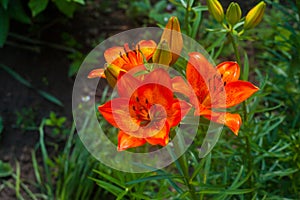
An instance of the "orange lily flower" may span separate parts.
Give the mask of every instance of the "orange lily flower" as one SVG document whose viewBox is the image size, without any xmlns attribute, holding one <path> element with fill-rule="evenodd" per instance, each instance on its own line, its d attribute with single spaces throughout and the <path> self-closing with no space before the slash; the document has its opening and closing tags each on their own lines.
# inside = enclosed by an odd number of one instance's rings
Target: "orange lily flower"
<svg viewBox="0 0 300 200">
<path fill-rule="evenodd" d="M 134 46 L 132 51 L 127 43 L 124 44 L 124 47 L 118 46 L 113 47 L 108 49 L 104 52 L 104 57 L 108 65 L 108 68 L 111 67 L 111 70 L 107 70 L 107 68 L 102 68 L 93 70 L 89 73 L 88 78 L 94 78 L 98 77 L 107 78 L 112 78 L 116 80 L 121 70 L 125 72 L 137 66 L 144 64 L 144 60 L 148 61 L 152 56 L 156 48 L 156 43 L 152 40 L 141 40 L 139 43 Z"/>
<path fill-rule="evenodd" d="M 110 124 L 120 129 L 118 135 L 118 150 L 121 151 L 129 148 L 141 146 L 147 143 L 154 145 L 166 146 L 169 141 L 169 134 L 170 128 L 178 125 L 182 118 L 186 115 L 190 108 L 190 105 L 184 101 L 174 98 L 173 92 L 168 88 L 172 88 L 171 79 L 166 71 L 158 68 L 148 74 L 135 77 L 128 73 L 121 73 L 117 85 L 117 89 L 119 97 L 112 100 L 98 107 L 99 111 Z"/>
<path fill-rule="evenodd" d="M 190 58 L 187 65 L 186 72 L 187 79 L 194 91 L 196 98 L 191 98 L 192 105 L 198 105 L 195 112 L 195 115 L 199 115 L 217 123 L 224 124 L 237 135 L 242 123 L 240 115 L 221 111 L 219 112 L 214 109 L 223 109 L 232 107 L 244 101 L 257 91 L 260 89 L 247 81 L 238 80 L 240 75 L 240 68 L 237 63 L 228 61 L 219 64 L 215 69 L 203 55 L 197 52 L 189 53 Z M 183 80 L 184 79 L 173 80 L 173 86 L 174 90 L 179 92 L 186 91 L 185 96 L 191 97 L 191 92 L 186 90 L 187 87 Z"/>
</svg>

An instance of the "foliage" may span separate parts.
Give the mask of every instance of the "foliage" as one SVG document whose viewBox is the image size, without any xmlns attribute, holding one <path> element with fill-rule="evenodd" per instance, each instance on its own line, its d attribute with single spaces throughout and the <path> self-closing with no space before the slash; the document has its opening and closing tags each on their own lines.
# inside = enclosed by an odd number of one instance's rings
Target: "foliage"
<svg viewBox="0 0 300 200">
<path fill-rule="evenodd" d="M 57 117 L 54 111 L 50 112 L 49 119 L 48 117 L 45 121 L 45 125 L 48 126 L 53 127 L 52 133 L 54 137 L 60 134 L 65 135 L 70 131 L 65 127 L 65 123 L 67 119 L 66 117 Z"/>
<path fill-rule="evenodd" d="M 30 0 L 25 7 L 24 3 L 20 0 L 1 0 L 0 3 L 0 47 L 3 47 L 8 35 L 10 21 L 13 19 L 19 22 L 26 24 L 32 24 L 32 19 L 28 15 L 25 10 L 29 8 L 33 17 L 37 17 L 41 13 L 50 5 L 48 4 L 54 3 L 58 10 L 68 17 L 72 17 L 78 6 L 82 6 L 86 4 L 84 0 L 55 0 L 51 2 L 48 0 Z"/>
<path fill-rule="evenodd" d="M 239 136 L 233 139 L 226 129 L 210 155 L 199 160 L 196 141 L 190 148 L 188 152 L 171 166 L 163 170 L 157 170 L 147 175 L 128 182 L 124 185 L 124 177 L 120 178 L 122 172 L 104 172 L 97 168 L 97 173 L 103 175 L 104 179 L 95 179 L 96 183 L 119 199 L 126 197 L 133 197 L 145 199 L 168 199 L 172 198 L 179 199 L 275 199 L 287 198 L 297 199 L 299 195 L 299 126 L 299 109 L 297 109 L 299 100 L 299 71 L 294 66 L 299 58 L 299 18 L 298 11 L 290 0 L 290 6 L 283 6 L 275 1 L 266 1 L 274 9 L 266 13 L 266 22 L 259 25 L 256 29 L 243 32 L 238 37 L 234 31 L 231 37 L 215 24 L 210 24 L 217 27 L 210 28 L 208 33 L 204 33 L 203 28 L 195 37 L 202 35 L 209 39 L 206 47 L 214 59 L 230 55 L 227 50 L 236 54 L 238 49 L 241 64 L 243 68 L 241 77 L 246 80 L 256 74 L 259 85 L 261 91 L 241 107 L 236 108 L 239 113 L 244 114 L 244 122 Z M 263 43 L 259 46 L 255 43 L 257 49 L 261 48 L 263 53 L 247 54 L 249 46 L 249 41 L 258 41 Z M 154 187 L 147 187 L 147 190 L 130 193 L 128 186 L 136 187 L 145 182 Z M 183 159 L 189 164 L 188 173 L 182 175 L 183 169 L 181 163 Z M 158 197 L 156 185 L 164 185 L 169 184 L 168 188 L 160 192 Z M 186 26 L 184 32 L 192 36 L 189 28 L 194 26 Z M 227 45 L 236 41 L 237 43 L 233 50 Z M 243 23 L 238 23 L 236 27 L 241 31 Z M 196 197 L 190 196 L 190 190 L 194 190 Z M 270 32 L 265 31 L 267 26 L 272 26 Z M 184 8 L 185 3 L 191 1 L 181 1 Z M 188 23 L 184 22 L 185 26 L 190 24 L 189 18 Z M 160 18 L 155 20 L 161 23 Z M 211 39 L 220 36 L 217 40 Z M 182 16 L 181 12 L 175 14 Z M 157 3 L 163 4 L 163 0 Z M 254 58 L 259 56 L 259 60 Z M 273 20 L 277 18 L 282 20 Z"/>
<path fill-rule="evenodd" d="M 0 138 L 1 140 L 1 135 L 4 128 L 2 116 L 0 116 Z"/>
<path fill-rule="evenodd" d="M 48 195 L 50 199 L 98 199 L 101 195 L 100 191 L 95 188 L 93 183 L 88 177 L 92 175 L 92 169 L 98 165 L 98 164 L 89 154 L 77 136 L 74 136 L 75 129 L 74 124 L 68 138 L 68 139 L 62 153 L 52 160 L 50 158 L 44 142 L 44 127 L 45 121 L 43 120 L 39 128 L 40 136 L 40 146 L 43 158 L 45 177 L 41 176 L 41 173 L 35 158 L 35 153 L 33 153 L 33 163 L 38 185 L 41 189 L 43 191 Z"/>
<path fill-rule="evenodd" d="M 62 102 L 52 95 L 47 92 L 44 91 L 37 88 L 28 81 L 25 79 L 19 74 L 12 69 L 7 66 L 0 63 L 0 68 L 1 68 L 13 77 L 14 79 L 22 84 L 27 87 L 33 89 L 40 95 L 47 100 L 59 106 L 63 106 Z"/>
<path fill-rule="evenodd" d="M 209 9 L 198 1 L 184 0 L 158 1 L 154 3 L 148 0 L 141 1 L 119 2 L 120 7 L 127 10 L 127 14 L 133 20 L 147 24 L 165 24 L 165 19 L 174 15 L 178 17 L 182 25 L 182 31 L 202 44 L 216 62 L 229 58 L 239 61 L 242 68 L 241 76 L 243 80 L 251 79 L 259 84 L 260 91 L 243 105 L 230 110 L 243 115 L 243 124 L 238 137 L 234 137 L 228 129 L 224 129 L 217 144 L 209 155 L 200 159 L 198 148 L 204 133 L 200 129 L 195 141 L 181 158 L 165 169 L 150 169 L 154 172 L 138 174 L 121 172 L 102 165 L 89 154 L 76 134 L 73 126 L 70 132 L 67 127 L 65 117 L 58 117 L 55 112 L 51 112 L 48 118 L 43 120 L 39 128 L 40 139 L 36 147 L 36 151 L 32 151 L 32 158 L 36 179 L 34 184 L 41 194 L 32 193 L 20 177 L 20 167 L 17 163 L 15 173 L 9 164 L 0 161 L 0 177 L 13 177 L 15 185 L 1 178 L 0 191 L 4 187 L 14 188 L 17 197 L 21 197 L 20 190 L 24 191 L 33 199 L 168 199 L 298 199 L 300 195 L 300 104 L 300 70 L 298 66 L 300 51 L 300 31 L 299 10 L 293 1 L 281 2 L 277 0 L 266 0 L 267 6 L 266 13 L 261 23 L 253 29 L 242 32 L 245 17 L 238 20 L 230 18 L 226 27 L 202 13 Z M 45 126 L 52 126 L 55 133 L 64 133 L 68 138 L 62 152 L 54 156 L 46 141 L 44 132 Z M 10 8 L 11 2 L 22 4 L 17 0 L 2 0 L 0 8 L 0 29 L 4 33 L 8 32 L 9 18 L 19 18 L 12 15 Z M 31 112 L 27 109 L 18 111 L 17 125 L 27 127 L 36 126 Z M 51 2 L 45 1 L 30 1 L 29 6 L 33 16 L 38 16 Z M 84 57 L 82 53 L 72 53 L 68 56 L 73 62 L 69 72 L 70 76 L 74 75 Z M 72 13 L 73 7 L 64 8 L 68 3 L 79 4 L 85 1 L 64 1 L 60 4 L 54 1 L 55 5 L 67 15 Z M 76 40 L 69 35 L 64 35 L 64 41 L 68 46 L 80 49 Z M 14 72 L 8 72 L 24 85 L 30 85 L 27 81 Z M 115 133 L 117 129 L 108 127 L 103 121 L 104 132 Z M 53 97 L 46 94 L 45 98 L 54 103 L 58 101 Z M 36 157 L 41 152 L 43 166 L 39 166 L 39 162 Z M 23 20 L 30 22 L 30 18 L 24 14 Z M 105 98 L 107 89 L 102 94 Z M 6 38 L 2 36 L 0 43 Z M 1 117 L 0 119 L 0 135 L 1 133 Z M 110 140 L 117 141 L 117 137 Z"/>
</svg>

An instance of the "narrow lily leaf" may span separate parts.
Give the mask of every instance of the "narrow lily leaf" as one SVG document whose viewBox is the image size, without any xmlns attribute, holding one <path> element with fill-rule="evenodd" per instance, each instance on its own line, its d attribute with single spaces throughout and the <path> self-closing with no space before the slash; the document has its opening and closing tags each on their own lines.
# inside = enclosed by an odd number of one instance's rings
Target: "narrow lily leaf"
<svg viewBox="0 0 300 200">
<path fill-rule="evenodd" d="M 219 188 L 213 189 L 215 188 L 207 188 L 203 187 L 201 191 L 195 193 L 198 194 L 218 194 L 235 195 L 244 194 L 249 193 L 255 190 L 255 188 L 243 189 L 227 190 L 220 190 Z"/>
<path fill-rule="evenodd" d="M 63 106 L 62 102 L 52 95 L 44 91 L 38 89 L 32 85 L 32 84 L 22 77 L 16 72 L 10 68 L 2 64 L 0 64 L 0 68 L 1 68 L 8 73 L 14 78 L 22 84 L 29 88 L 33 89 L 43 97 L 47 100 L 55 104 L 63 107 Z"/>
<path fill-rule="evenodd" d="M 127 182 L 127 183 L 124 184 L 128 185 L 135 184 L 147 181 L 156 180 L 160 180 L 172 178 L 181 178 L 181 176 L 167 175 L 153 175 L 155 176 L 151 176 L 142 178 Z"/>
<path fill-rule="evenodd" d="M 144 165 L 140 163 L 133 163 L 136 165 L 143 168 L 148 169 L 152 171 L 154 171 L 161 175 L 165 175 L 168 176 L 168 174 L 164 171 L 160 169 L 152 168 L 154 167 Z M 167 180 L 172 187 L 179 193 L 181 193 L 179 194 L 183 193 L 182 189 L 170 178 L 167 179 Z"/>
<path fill-rule="evenodd" d="M 98 184 L 96 185 L 98 185 L 105 190 L 109 191 L 111 193 L 116 196 L 117 196 L 124 191 L 120 188 L 110 183 L 100 180 L 93 178 L 90 179 L 94 181 Z"/>
<path fill-rule="evenodd" d="M 1 7 L 0 8 L 0 48 L 3 47 L 4 44 L 6 40 L 8 34 L 9 26 L 9 17 L 7 11 L 5 10 Z"/>
<path fill-rule="evenodd" d="M 98 174 L 102 177 L 119 186 L 123 188 L 125 188 L 124 184 L 123 184 L 118 180 L 113 177 L 102 172 L 97 170 L 93 170 L 94 172 Z"/>
<path fill-rule="evenodd" d="M 55 97 L 52 95 L 46 92 L 41 90 L 37 90 L 38 93 L 43 97 L 49 101 L 53 103 L 62 107 L 63 107 L 63 103 Z"/>
<path fill-rule="evenodd" d="M 1 138 L 1 134 L 3 130 L 3 120 L 1 116 L 0 117 L 0 136 Z"/>
<path fill-rule="evenodd" d="M 190 179 L 190 181 L 191 183 L 193 179 L 200 173 L 201 169 L 203 169 L 204 163 L 205 163 L 205 159 L 202 159 L 198 165 L 196 167 Z"/>
<path fill-rule="evenodd" d="M 244 170 L 244 166 L 242 165 L 240 168 L 240 170 L 236 177 L 231 186 L 231 188 L 235 189 L 239 187 L 236 186 L 239 181 L 240 178 Z"/>
<path fill-rule="evenodd" d="M 249 72 L 249 61 L 247 53 L 245 51 L 244 56 L 244 63 L 243 72 L 242 79 L 246 81 L 248 80 Z"/>
</svg>

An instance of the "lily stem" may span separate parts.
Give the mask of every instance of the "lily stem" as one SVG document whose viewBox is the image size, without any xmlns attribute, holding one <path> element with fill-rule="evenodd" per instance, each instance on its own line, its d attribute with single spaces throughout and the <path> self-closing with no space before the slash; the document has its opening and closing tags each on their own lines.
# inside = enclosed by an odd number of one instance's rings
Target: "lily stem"
<svg viewBox="0 0 300 200">
<path fill-rule="evenodd" d="M 178 160 L 179 163 L 182 169 L 182 172 L 184 177 L 184 181 L 186 185 L 187 186 L 192 199 L 195 200 L 197 200 L 197 196 L 196 195 L 194 186 L 191 185 L 189 180 L 190 180 L 189 172 L 188 167 L 186 156 L 184 153 Z"/>
<path fill-rule="evenodd" d="M 184 22 L 185 20 L 185 24 L 186 28 L 185 26 L 186 32 L 186 33 L 189 37 L 190 36 L 189 33 L 190 33 L 189 24 L 189 19 L 190 5 L 190 0 L 188 0 L 186 5 L 185 18 Z"/>
<path fill-rule="evenodd" d="M 251 173 L 252 171 L 252 162 L 251 151 L 250 138 L 248 134 L 246 134 L 245 137 L 246 148 L 246 152 L 247 156 L 244 157 L 245 161 L 247 159 L 248 162 L 247 163 L 248 173 Z M 232 44 L 237 62 L 240 65 L 238 66 L 242 66 L 241 63 L 240 54 L 238 50 L 238 44 L 236 40 L 236 39 L 233 34 L 233 31 L 232 28 L 228 35 L 229 38 Z M 243 114 L 244 120 L 247 124 L 248 117 L 247 116 L 247 108 L 245 100 L 242 104 L 243 106 Z M 250 176 L 249 181 L 249 185 L 251 189 L 252 186 L 252 181 Z"/>
<path fill-rule="evenodd" d="M 243 66 L 241 64 L 240 54 L 238 50 L 238 45 L 233 35 L 232 31 L 228 34 L 230 35 L 228 35 L 233 47 L 236 59 L 239 66 Z M 243 116 L 245 121 L 247 121 L 247 112 L 246 103 L 244 102 L 242 103 L 243 107 Z"/>
</svg>

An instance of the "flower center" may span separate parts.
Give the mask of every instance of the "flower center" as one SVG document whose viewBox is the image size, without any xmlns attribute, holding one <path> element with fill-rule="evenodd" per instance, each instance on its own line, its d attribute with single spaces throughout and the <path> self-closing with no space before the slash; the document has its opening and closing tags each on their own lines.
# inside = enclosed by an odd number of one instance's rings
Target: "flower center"
<svg viewBox="0 0 300 200">
<path fill-rule="evenodd" d="M 135 97 L 134 101 L 131 107 L 131 117 L 135 118 L 138 122 L 140 126 L 144 126 L 148 125 L 151 121 L 150 115 L 149 114 L 149 110 L 151 106 L 148 101 L 147 98 L 143 98 Z"/>
</svg>

